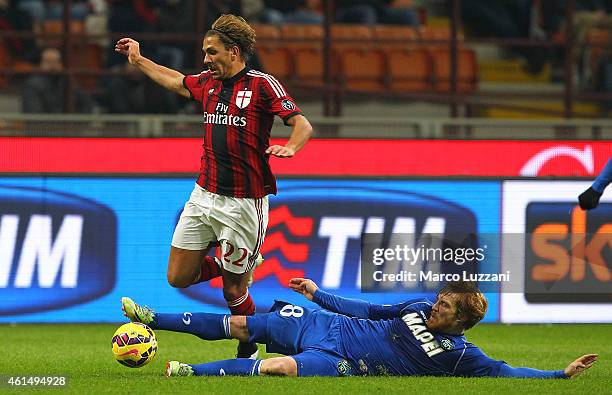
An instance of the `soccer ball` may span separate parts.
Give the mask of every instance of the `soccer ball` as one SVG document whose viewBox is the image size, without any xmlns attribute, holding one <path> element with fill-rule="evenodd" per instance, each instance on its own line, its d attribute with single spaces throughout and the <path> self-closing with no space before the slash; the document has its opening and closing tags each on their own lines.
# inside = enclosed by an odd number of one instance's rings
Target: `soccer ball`
<svg viewBox="0 0 612 395">
<path fill-rule="evenodd" d="M 152 360 L 156 354 L 157 348 L 157 341 L 154 332 L 145 324 L 135 322 L 131 322 L 123 325 L 117 329 L 112 338 L 112 350 L 116 360 L 121 364 L 128 367 L 136 368 L 144 366 Z"/>
</svg>

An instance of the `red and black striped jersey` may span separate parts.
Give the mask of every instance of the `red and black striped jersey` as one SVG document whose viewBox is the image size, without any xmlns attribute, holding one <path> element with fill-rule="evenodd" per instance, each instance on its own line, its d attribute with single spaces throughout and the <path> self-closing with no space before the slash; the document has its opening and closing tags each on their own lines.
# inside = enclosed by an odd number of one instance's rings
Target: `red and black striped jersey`
<svg viewBox="0 0 612 395">
<path fill-rule="evenodd" d="M 268 147 L 274 116 L 278 115 L 285 121 L 301 112 L 282 85 L 272 76 L 256 70 L 245 68 L 233 77 L 225 80 L 214 80 L 208 70 L 196 75 L 187 75 L 182 82 L 193 98 L 202 104 L 204 136 L 200 173 L 197 182 L 202 188 L 217 194 L 242 198 L 257 198 L 276 193 L 276 181 L 269 164 L 269 155 L 264 153 Z"/>
</svg>

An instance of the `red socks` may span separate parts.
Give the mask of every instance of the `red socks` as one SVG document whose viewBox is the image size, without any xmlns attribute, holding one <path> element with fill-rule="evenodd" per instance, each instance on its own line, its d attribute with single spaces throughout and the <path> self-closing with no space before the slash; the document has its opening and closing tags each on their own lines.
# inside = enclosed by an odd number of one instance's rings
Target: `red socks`
<svg viewBox="0 0 612 395">
<path fill-rule="evenodd" d="M 246 316 L 253 315 L 255 311 L 255 305 L 247 289 L 245 294 L 239 298 L 233 301 L 228 301 L 228 306 L 233 316 L 234 315 L 242 315 Z"/>
<path fill-rule="evenodd" d="M 198 282 L 205 282 L 222 275 L 221 269 L 216 260 L 214 256 L 205 256 L 201 265 L 201 270 L 200 277 Z"/>
</svg>

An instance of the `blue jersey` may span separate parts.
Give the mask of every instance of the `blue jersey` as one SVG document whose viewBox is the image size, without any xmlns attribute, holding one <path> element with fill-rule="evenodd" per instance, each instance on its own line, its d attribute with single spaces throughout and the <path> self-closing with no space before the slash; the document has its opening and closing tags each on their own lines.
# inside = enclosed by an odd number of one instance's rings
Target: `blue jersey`
<svg viewBox="0 0 612 395">
<path fill-rule="evenodd" d="M 424 299 L 414 300 L 394 305 L 375 305 L 367 302 L 342 298 L 317 289 L 313 301 L 328 310 L 339 313 L 340 350 L 355 371 L 364 374 L 463 376 L 566 378 L 562 370 L 556 371 L 546 371 L 528 368 L 514 368 L 501 361 L 490 358 L 462 335 L 453 335 L 430 331 L 427 327 L 427 321 L 431 314 L 432 303 Z"/>
</svg>

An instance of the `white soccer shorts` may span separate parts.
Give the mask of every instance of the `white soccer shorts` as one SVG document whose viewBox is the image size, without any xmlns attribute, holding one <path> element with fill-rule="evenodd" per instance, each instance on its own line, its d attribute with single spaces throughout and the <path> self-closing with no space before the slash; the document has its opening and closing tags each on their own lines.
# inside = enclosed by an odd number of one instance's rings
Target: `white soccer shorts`
<svg viewBox="0 0 612 395">
<path fill-rule="evenodd" d="M 250 198 L 238 198 L 220 195 L 207 191 L 196 184 L 186 204 L 175 229 L 171 245 L 178 248 L 189 250 L 205 250 L 211 242 L 219 241 L 221 245 L 221 260 L 223 264 L 223 268 L 233 273 L 240 274 L 246 273 L 252 269 L 264 239 L 268 222 L 268 197 L 254 199 Z"/>
</svg>

